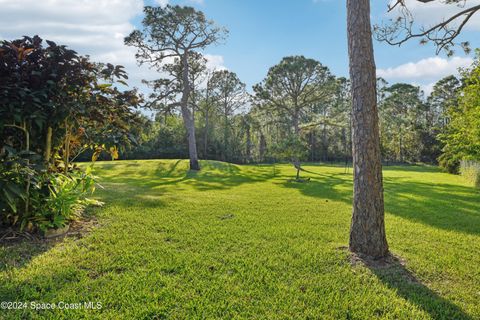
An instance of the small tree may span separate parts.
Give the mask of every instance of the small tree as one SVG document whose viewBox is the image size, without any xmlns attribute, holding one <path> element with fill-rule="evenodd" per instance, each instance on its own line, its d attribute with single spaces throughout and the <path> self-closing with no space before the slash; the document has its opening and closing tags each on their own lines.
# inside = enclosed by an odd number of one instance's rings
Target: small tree
<svg viewBox="0 0 480 320">
<path fill-rule="evenodd" d="M 218 104 L 223 120 L 224 132 L 223 136 L 222 157 L 223 162 L 227 160 L 227 149 L 229 134 L 229 120 L 239 108 L 245 105 L 248 97 L 246 91 L 245 84 L 241 82 L 236 73 L 226 70 L 214 71 L 209 84 L 212 88 L 212 93 L 214 101 Z"/>
<path fill-rule="evenodd" d="M 390 151 L 390 155 L 394 160 L 402 162 L 409 161 L 421 161 L 420 157 L 423 150 L 421 135 L 426 125 L 426 109 L 421 97 L 422 93 L 418 87 L 408 84 L 398 83 L 384 89 L 386 96 L 384 100 L 379 104 L 383 145 Z"/>
<path fill-rule="evenodd" d="M 275 158 L 285 159 L 292 162 L 296 170 L 296 176 L 295 181 L 299 182 L 303 181 L 300 178 L 300 171 L 302 170 L 299 164 L 299 160 L 307 156 L 308 152 L 308 148 L 305 142 L 301 139 L 299 135 L 290 134 L 279 142 L 280 143 L 274 146 L 272 151 Z"/>
<path fill-rule="evenodd" d="M 300 141 L 300 125 L 301 119 L 305 117 L 305 113 L 308 109 L 329 99 L 333 93 L 335 82 L 327 67 L 323 66 L 317 61 L 313 59 L 308 59 L 302 56 L 292 56 L 283 58 L 281 62 L 270 69 L 265 80 L 261 83 L 254 86 L 254 89 L 259 108 L 269 108 L 277 114 L 284 114 L 289 118 L 293 131 L 292 133 L 296 138 L 290 141 Z M 299 157 L 292 160 L 295 166 L 299 171 L 301 166 Z"/>
<path fill-rule="evenodd" d="M 192 89 L 191 82 L 191 57 L 199 50 L 203 50 L 209 45 L 217 43 L 225 38 L 227 31 L 214 25 L 213 21 L 207 20 L 202 12 L 197 11 L 193 8 L 168 5 L 164 8 L 147 6 L 144 9 L 143 30 L 134 30 L 125 40 L 125 44 L 136 47 L 137 51 L 136 57 L 140 64 L 147 63 L 161 72 L 167 59 L 177 59 L 177 63 L 181 66 L 181 73 L 175 74 L 170 74 L 171 78 L 164 81 L 174 90 L 169 94 L 176 95 L 179 89 L 181 91 L 180 98 L 177 103 L 180 107 L 188 139 L 190 166 L 190 170 L 200 170 L 198 159 L 195 132 L 195 123 L 190 102 Z"/>
</svg>

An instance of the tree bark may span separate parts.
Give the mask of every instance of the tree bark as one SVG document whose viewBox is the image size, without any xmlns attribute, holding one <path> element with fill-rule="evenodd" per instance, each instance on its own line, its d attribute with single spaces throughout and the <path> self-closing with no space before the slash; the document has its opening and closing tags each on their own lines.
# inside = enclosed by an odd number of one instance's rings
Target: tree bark
<svg viewBox="0 0 480 320">
<path fill-rule="evenodd" d="M 182 116 L 186 129 L 189 149 L 190 169 L 196 171 L 200 170 L 198 158 L 196 141 L 195 132 L 195 125 L 193 116 L 192 112 L 188 108 L 188 101 L 190 93 L 189 74 L 188 58 L 188 54 L 186 51 L 182 58 L 183 68 L 182 80 L 183 82 L 183 90 L 181 102 L 181 108 Z"/>
<path fill-rule="evenodd" d="M 376 93 L 376 70 L 374 58 L 370 17 L 370 0 L 347 0 L 347 22 L 350 75 L 352 86 L 352 97 L 353 101 L 352 112 L 352 127 L 354 179 L 353 204 L 353 210 L 350 234 L 350 251 L 375 258 L 385 257 L 388 253 L 384 222 L 384 205 L 381 162 Z"/>
</svg>

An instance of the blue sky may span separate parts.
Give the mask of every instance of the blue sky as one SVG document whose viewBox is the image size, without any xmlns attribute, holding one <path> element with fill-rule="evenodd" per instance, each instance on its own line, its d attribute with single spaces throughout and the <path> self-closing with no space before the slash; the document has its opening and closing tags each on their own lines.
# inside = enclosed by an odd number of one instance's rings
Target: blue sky
<svg viewBox="0 0 480 320">
<path fill-rule="evenodd" d="M 125 65 L 130 75 L 132 85 L 141 87 L 141 79 L 153 79 L 158 77 L 158 73 L 145 67 L 137 67 L 134 57 L 135 49 L 123 46 L 123 38 L 135 28 L 140 28 L 143 4 L 170 4 L 190 5 L 205 12 L 207 17 L 228 28 L 230 32 L 225 44 L 208 48 L 206 52 L 211 68 L 225 67 L 234 72 L 250 87 L 264 78 L 269 68 L 285 56 L 301 54 L 318 60 L 329 67 L 336 76 L 348 76 L 345 0 L 51 0 L 47 1 L 31 0 L 0 0 L 0 39 L 11 39 L 34 34 L 69 46 L 82 54 L 88 54 L 95 60 Z M 401 81 L 419 85 L 428 92 L 435 81 L 456 71 L 458 67 L 467 66 L 472 62 L 472 56 L 465 56 L 459 51 L 457 56 L 451 59 L 435 55 L 435 49 L 430 45 L 420 46 L 417 41 L 412 41 L 399 48 L 382 43 L 374 42 L 378 74 L 392 83 Z M 437 22 L 454 12 L 458 12 L 459 7 L 442 5 L 438 0 L 425 6 L 414 0 L 406 0 L 419 23 L 427 25 Z M 480 47 L 480 17 L 474 17 L 462 38 L 470 40 L 474 47 Z M 389 0 L 372 0 L 372 20 L 377 23 L 387 18 L 386 13 Z M 469 5 L 479 4 L 480 0 L 468 0 Z"/>
<path fill-rule="evenodd" d="M 207 16 L 230 30 L 230 36 L 225 45 L 208 49 L 207 52 L 223 56 L 225 67 L 238 73 L 241 79 L 250 85 L 262 80 L 269 68 L 283 57 L 289 55 L 304 55 L 318 60 L 329 67 L 335 75 L 348 76 L 348 63 L 346 29 L 346 16 L 345 1 L 333 0 L 260 0 L 205 0 L 196 4 L 189 1 L 171 1 L 180 4 L 187 3 L 204 11 Z M 432 45 L 422 46 L 415 39 L 401 47 L 394 47 L 375 41 L 376 64 L 379 69 L 386 69 L 428 58 L 435 57 L 435 50 Z M 379 22 L 387 19 L 386 12 L 388 2 L 375 0 L 372 9 L 372 21 Z M 434 75 L 410 79 L 409 77 L 388 79 L 392 81 L 406 81 L 426 85 L 438 79 Z M 469 32 L 464 36 L 473 39 L 479 38 L 477 32 Z M 464 56 L 460 49 L 459 56 Z"/>
</svg>

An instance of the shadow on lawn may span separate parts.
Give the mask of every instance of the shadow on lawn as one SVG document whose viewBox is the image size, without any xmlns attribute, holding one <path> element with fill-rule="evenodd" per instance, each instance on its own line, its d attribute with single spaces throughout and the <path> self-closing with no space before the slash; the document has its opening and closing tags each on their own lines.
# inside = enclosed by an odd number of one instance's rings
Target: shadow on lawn
<svg viewBox="0 0 480 320">
<path fill-rule="evenodd" d="M 35 233 L 23 232 L 10 228 L 0 228 L 0 272 L 21 268 L 29 263 L 34 258 L 48 251 L 67 240 L 77 241 L 90 233 L 94 229 L 101 227 L 96 217 L 97 208 L 89 207 L 82 215 L 80 219 L 71 223 L 68 231 L 64 234 L 57 237 L 47 238 L 43 237 L 40 233 L 36 232 Z"/>
<path fill-rule="evenodd" d="M 137 203 L 146 208 L 157 208 L 165 205 L 164 197 L 167 193 L 171 196 L 185 189 L 192 189 L 197 191 L 226 190 L 245 184 L 249 184 L 261 182 L 274 178 L 278 173 L 270 166 L 259 166 L 240 167 L 234 164 L 212 161 L 201 161 L 202 170 L 198 172 L 188 170 L 188 160 L 179 160 L 166 162 L 148 163 L 136 162 L 123 164 L 119 162 L 112 164 L 108 163 L 97 166 L 95 174 L 101 177 L 100 184 L 105 188 L 97 193 L 99 199 L 107 203 L 107 205 L 114 203 L 128 206 Z"/>
<path fill-rule="evenodd" d="M 352 255 L 351 259 L 354 265 L 360 262 L 372 271 L 381 282 L 394 291 L 398 296 L 415 305 L 420 309 L 427 313 L 434 319 L 473 319 L 468 315 L 462 309 L 453 303 L 443 298 L 423 284 L 413 273 L 409 271 L 399 259 L 393 256 L 389 256 L 386 260 L 379 262 L 360 258 Z"/>
<path fill-rule="evenodd" d="M 459 185 L 418 182 L 399 177 L 391 178 L 386 177 L 384 181 L 385 197 L 385 206 L 387 212 L 413 221 L 429 225 L 440 229 L 457 231 L 476 235 L 480 234 L 480 193 L 474 188 Z M 310 177 L 311 181 L 307 183 L 283 182 L 282 186 L 299 190 L 304 195 L 337 201 L 341 201 L 350 204 L 352 200 L 352 174 L 344 173 L 321 174 L 308 170 L 304 170 L 304 177 Z M 425 167 L 425 172 L 438 172 L 433 168 Z M 422 172 L 422 167 L 413 167 L 413 172 Z M 400 168 L 404 171 L 408 171 L 408 168 Z"/>
<path fill-rule="evenodd" d="M 452 230 L 476 235 L 480 234 L 480 193 L 473 188 L 463 186 L 447 184 L 432 184 L 420 182 L 414 182 L 399 178 L 384 178 L 385 192 L 385 204 L 387 212 L 418 222 L 433 226 L 434 227 L 446 230 Z"/>
<path fill-rule="evenodd" d="M 24 239 L 26 240 L 19 240 L 15 242 L 7 243 L 0 243 L 2 247 L 0 250 L 0 273 L 8 270 L 17 269 L 21 268 L 29 263 L 32 259 L 41 254 L 53 248 L 55 244 L 52 242 L 39 241 L 35 240 L 35 241 Z"/>
</svg>

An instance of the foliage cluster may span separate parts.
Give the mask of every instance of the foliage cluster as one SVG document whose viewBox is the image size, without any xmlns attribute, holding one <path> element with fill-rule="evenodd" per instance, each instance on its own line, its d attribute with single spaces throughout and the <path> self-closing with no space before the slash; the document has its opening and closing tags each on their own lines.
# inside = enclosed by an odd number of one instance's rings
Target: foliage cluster
<svg viewBox="0 0 480 320">
<path fill-rule="evenodd" d="M 0 219 L 2 223 L 29 229 L 43 229 L 62 226 L 77 215 L 80 207 L 86 204 L 85 195 L 93 190 L 93 178 L 89 172 L 82 172 L 71 163 L 86 150 L 91 150 L 93 161 L 105 150 L 114 158 L 118 158 L 119 146 L 125 146 L 134 140 L 128 129 L 138 122 L 138 115 L 132 110 L 141 101 L 135 90 L 121 91 L 115 84 L 126 85 L 127 75 L 121 66 L 91 62 L 88 57 L 83 57 L 66 47 L 47 40 L 46 44 L 39 36 L 0 42 L 0 170 L 2 189 L 0 196 Z"/>
<path fill-rule="evenodd" d="M 442 160 L 450 165 L 452 171 L 458 171 L 461 160 L 471 160 L 480 161 L 480 51 L 477 50 L 477 54 L 476 59 L 473 65 L 462 72 L 463 80 L 463 84 L 455 105 L 447 109 L 447 115 L 449 120 L 445 131 L 440 137 L 444 144 Z"/>
<path fill-rule="evenodd" d="M 460 163 L 460 171 L 461 175 L 465 177 L 467 181 L 468 181 L 475 186 L 479 188 L 480 188 L 480 162 L 469 160 L 462 160 Z"/>
</svg>

